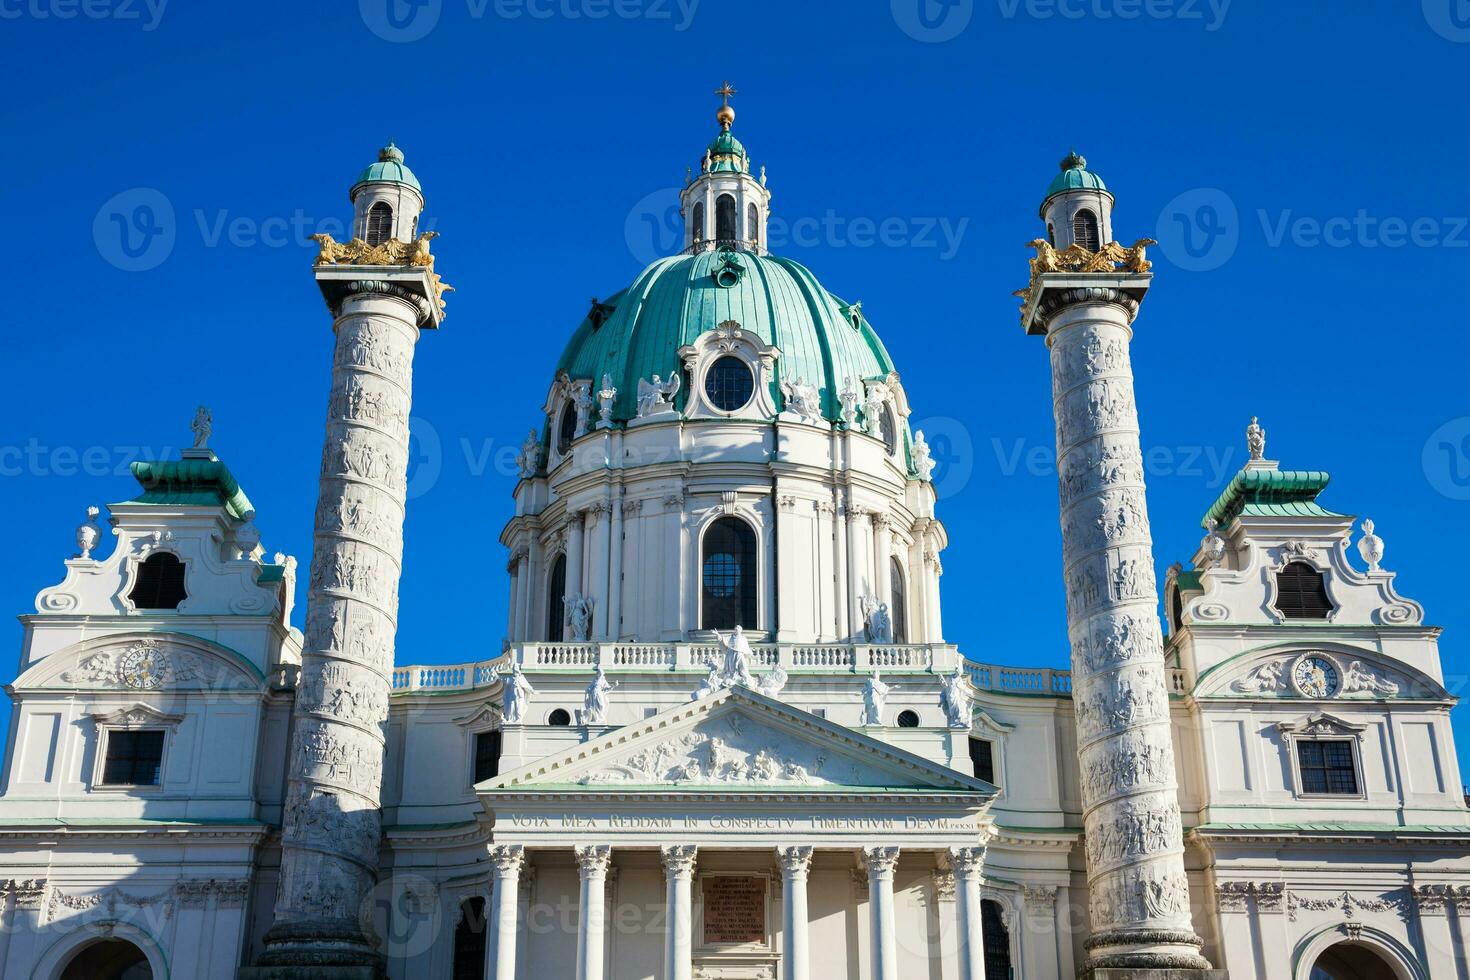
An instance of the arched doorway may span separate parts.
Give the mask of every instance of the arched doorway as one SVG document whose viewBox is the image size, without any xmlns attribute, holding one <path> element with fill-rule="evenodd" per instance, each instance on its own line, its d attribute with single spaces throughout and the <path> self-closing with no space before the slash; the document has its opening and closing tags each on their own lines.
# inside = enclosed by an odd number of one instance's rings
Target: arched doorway
<svg viewBox="0 0 1470 980">
<path fill-rule="evenodd" d="M 1399 975 L 1385 959 L 1367 945 L 1345 942 L 1330 947 L 1317 958 L 1309 975 L 1310 980 L 1399 980 Z"/>
<path fill-rule="evenodd" d="M 152 980 L 154 974 L 146 956 L 140 948 L 129 942 L 115 938 L 100 940 L 87 945 L 74 954 L 61 973 L 60 980 Z"/>
</svg>

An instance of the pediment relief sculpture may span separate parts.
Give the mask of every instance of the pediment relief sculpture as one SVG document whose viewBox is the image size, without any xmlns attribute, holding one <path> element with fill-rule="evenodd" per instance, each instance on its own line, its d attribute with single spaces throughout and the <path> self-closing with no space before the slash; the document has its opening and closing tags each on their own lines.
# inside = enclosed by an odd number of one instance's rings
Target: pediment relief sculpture
<svg viewBox="0 0 1470 980">
<path fill-rule="evenodd" d="M 29 671 L 16 682 L 19 687 L 61 686 L 76 689 L 138 691 L 142 692 L 168 689 L 243 690 L 256 687 L 241 670 L 225 663 L 220 655 L 161 638 L 125 638 L 102 642 L 83 649 L 54 654 L 36 666 L 34 678 Z"/>
<path fill-rule="evenodd" d="M 1425 697 L 1434 697 L 1438 694 L 1427 689 L 1428 685 L 1417 682 L 1409 673 L 1336 651 L 1311 650 L 1291 652 L 1256 664 L 1216 693 L 1316 700 L 1342 699 L 1361 700 Z"/>
</svg>

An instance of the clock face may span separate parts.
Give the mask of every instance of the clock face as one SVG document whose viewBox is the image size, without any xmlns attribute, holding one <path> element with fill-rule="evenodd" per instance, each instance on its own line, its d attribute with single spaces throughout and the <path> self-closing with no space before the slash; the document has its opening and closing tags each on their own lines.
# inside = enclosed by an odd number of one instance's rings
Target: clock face
<svg viewBox="0 0 1470 980">
<path fill-rule="evenodd" d="M 1326 699 L 1336 694 L 1340 685 L 1340 675 L 1337 667 L 1332 661 L 1322 656 L 1309 654 L 1297 660 L 1293 667 L 1291 676 L 1293 684 L 1299 693 L 1306 697 L 1314 699 Z"/>
<path fill-rule="evenodd" d="M 167 659 L 156 649 L 150 646 L 140 645 L 125 652 L 119 663 L 119 676 L 131 687 L 143 689 L 156 689 L 163 683 L 168 667 Z"/>
</svg>

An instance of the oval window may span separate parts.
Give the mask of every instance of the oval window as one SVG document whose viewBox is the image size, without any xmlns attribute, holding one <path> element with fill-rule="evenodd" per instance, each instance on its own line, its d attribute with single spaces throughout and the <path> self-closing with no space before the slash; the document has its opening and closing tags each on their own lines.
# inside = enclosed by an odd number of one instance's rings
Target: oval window
<svg viewBox="0 0 1470 980">
<path fill-rule="evenodd" d="M 712 405 L 720 411 L 733 412 L 743 408 L 751 399 L 754 389 L 754 379 L 749 367 L 742 359 L 734 356 L 724 356 L 715 361 L 708 370 L 705 377 L 705 392 Z"/>
</svg>

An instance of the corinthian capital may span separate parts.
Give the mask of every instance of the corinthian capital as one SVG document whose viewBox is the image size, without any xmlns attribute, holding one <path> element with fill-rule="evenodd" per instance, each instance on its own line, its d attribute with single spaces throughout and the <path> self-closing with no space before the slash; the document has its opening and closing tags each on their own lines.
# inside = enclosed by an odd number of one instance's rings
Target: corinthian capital
<svg viewBox="0 0 1470 980">
<path fill-rule="evenodd" d="M 696 863 L 697 845 L 665 845 L 660 848 L 661 857 L 667 876 L 672 878 L 691 876 Z"/>
<path fill-rule="evenodd" d="M 776 848 L 777 858 L 785 877 L 797 877 L 806 875 L 809 870 L 814 848 L 810 846 L 785 846 Z"/>
<path fill-rule="evenodd" d="M 891 878 L 898 861 L 900 853 L 900 847 L 862 847 L 862 860 L 870 879 Z"/>
<path fill-rule="evenodd" d="M 489 852 L 497 877 L 513 877 L 519 874 L 524 862 L 524 847 L 520 845 L 492 845 Z"/>
<path fill-rule="evenodd" d="M 608 872 L 610 861 L 610 845 L 586 845 L 574 847 L 574 854 L 580 870 L 581 877 L 585 879 L 594 878 L 604 878 Z"/>
</svg>

